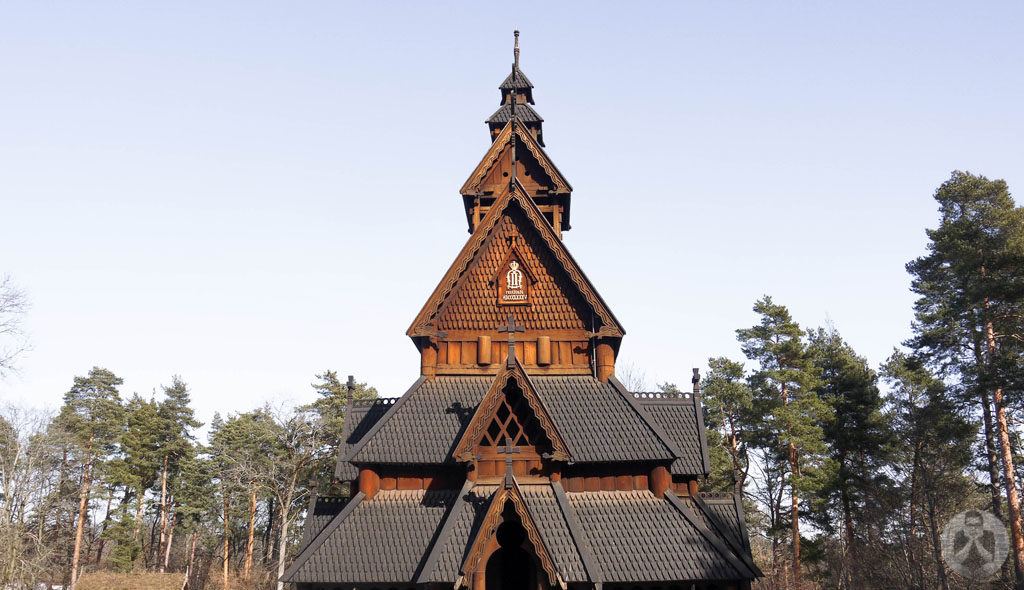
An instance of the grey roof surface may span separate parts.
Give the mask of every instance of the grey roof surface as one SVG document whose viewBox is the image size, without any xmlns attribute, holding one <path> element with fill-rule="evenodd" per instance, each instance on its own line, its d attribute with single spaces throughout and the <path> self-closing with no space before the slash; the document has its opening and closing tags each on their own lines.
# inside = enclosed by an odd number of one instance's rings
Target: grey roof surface
<svg viewBox="0 0 1024 590">
<path fill-rule="evenodd" d="M 359 503 L 348 515 L 342 514 L 335 518 L 344 517 L 342 521 L 322 532 L 327 537 L 306 556 L 300 555 L 298 565 L 285 580 L 294 583 L 328 583 L 340 581 L 355 583 L 411 582 L 443 518 L 456 499 L 458 490 L 425 491 L 421 490 L 381 490 L 371 499 Z"/>
<path fill-rule="evenodd" d="M 339 458 L 335 471 L 335 477 L 343 481 L 352 481 L 358 477 L 358 469 L 344 458 L 348 455 L 353 445 L 361 439 L 393 405 L 397 398 L 377 398 L 379 399 L 354 401 L 349 407 L 343 427 L 339 449 Z"/>
<path fill-rule="evenodd" d="M 706 452 L 707 442 L 702 420 L 698 413 L 702 411 L 694 396 L 685 394 L 681 397 L 655 397 L 661 394 L 635 393 L 636 401 L 651 418 L 668 434 L 679 449 L 683 456 L 674 461 L 671 467 L 671 473 L 679 475 L 707 475 L 711 467 L 706 460 Z"/>
<path fill-rule="evenodd" d="M 328 497 L 318 497 L 314 506 L 311 514 L 307 514 L 303 527 L 303 537 L 299 550 L 300 552 L 307 547 L 310 543 L 346 505 L 349 499 L 344 497 Z"/>
<path fill-rule="evenodd" d="M 535 376 L 530 378 L 558 430 L 566 442 L 573 460 L 577 462 L 638 461 L 668 460 L 675 457 L 647 423 L 614 387 L 588 376 Z M 491 384 L 494 377 L 456 376 L 440 376 L 424 381 L 419 388 L 409 393 L 406 399 L 352 457 L 356 463 L 440 464 L 453 462 L 451 453 Z"/>
<path fill-rule="evenodd" d="M 538 527 L 542 541 L 549 552 L 561 577 L 567 581 L 588 581 L 588 577 L 579 551 L 571 535 L 564 516 L 559 507 L 551 485 L 520 485 L 529 512 Z"/>
<path fill-rule="evenodd" d="M 717 551 L 687 519 L 667 501 L 656 498 L 650 491 L 611 491 L 570 493 L 567 498 L 588 537 L 597 559 L 601 563 L 606 583 L 620 582 L 711 580 L 737 580 L 749 577 L 733 564 L 733 560 Z"/>
<path fill-rule="evenodd" d="M 750 578 L 737 557 L 727 549 L 712 520 L 692 498 L 672 498 L 692 514 L 685 516 L 668 499 L 658 499 L 649 491 L 604 491 L 565 494 L 568 514 L 562 511 L 552 485 L 519 485 L 528 510 L 559 573 L 566 582 L 590 581 L 580 550 L 581 542 L 592 560 L 599 562 L 603 582 L 734 580 Z M 301 553 L 283 579 L 293 583 L 453 583 L 458 577 L 460 568 L 486 514 L 497 486 L 482 485 L 462 490 L 379 491 L 372 499 L 360 501 L 362 494 L 332 520 Z M 728 494 L 705 495 L 714 512 L 730 503 Z M 578 523 L 573 534 L 567 517 Z"/>
<path fill-rule="evenodd" d="M 522 104 L 516 103 L 516 114 L 519 120 L 527 123 L 538 122 L 543 122 L 543 118 L 528 104 Z M 511 118 L 511 104 L 504 104 L 489 117 L 485 122 L 490 123 L 498 123 L 503 124 L 508 122 Z"/>
<path fill-rule="evenodd" d="M 579 463 L 594 462 L 662 460 L 674 458 L 673 454 L 644 420 L 613 386 L 589 376 L 560 376 L 556 377 L 530 377 L 558 429 L 568 444 L 573 460 Z"/>
<path fill-rule="evenodd" d="M 473 488 L 462 497 L 449 517 L 452 521 L 451 534 L 443 542 L 438 561 L 432 572 L 427 572 L 427 579 L 419 581 L 442 582 L 452 583 L 458 576 L 460 569 L 476 533 L 479 529 L 489 506 L 491 498 L 498 487 L 480 485 Z"/>
<path fill-rule="evenodd" d="M 732 492 L 700 492 L 699 497 L 718 521 L 716 525 L 720 523 L 725 529 L 724 533 L 728 536 L 730 541 L 749 552 L 750 546 L 740 499 Z"/>
<path fill-rule="evenodd" d="M 522 71 L 517 67 L 504 80 L 498 88 L 502 90 L 511 89 L 519 89 L 532 88 L 534 87 Z"/>
</svg>

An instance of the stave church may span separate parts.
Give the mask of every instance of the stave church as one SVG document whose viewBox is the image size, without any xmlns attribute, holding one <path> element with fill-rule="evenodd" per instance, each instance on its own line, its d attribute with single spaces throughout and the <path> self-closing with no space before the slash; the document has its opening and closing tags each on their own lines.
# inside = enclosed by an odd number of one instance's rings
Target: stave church
<svg viewBox="0 0 1024 590">
<path fill-rule="evenodd" d="M 335 476 L 349 484 L 350 496 L 313 498 L 307 516 L 300 553 L 281 579 L 300 590 L 437 588 L 476 590 L 619 589 L 742 590 L 761 574 L 752 559 L 741 500 L 737 494 L 700 492 L 700 482 L 711 470 L 696 369 L 692 393 L 656 394 L 629 391 L 615 376 L 616 355 L 626 332 L 561 240 L 570 229 L 572 187 L 545 151 L 541 117 L 534 108 L 533 86 L 520 68 L 517 30 L 512 71 L 500 85 L 501 104 L 486 122 L 491 144 L 460 190 L 470 237 L 406 332 L 420 353 L 420 375 L 401 397 L 350 403 Z"/>
</svg>

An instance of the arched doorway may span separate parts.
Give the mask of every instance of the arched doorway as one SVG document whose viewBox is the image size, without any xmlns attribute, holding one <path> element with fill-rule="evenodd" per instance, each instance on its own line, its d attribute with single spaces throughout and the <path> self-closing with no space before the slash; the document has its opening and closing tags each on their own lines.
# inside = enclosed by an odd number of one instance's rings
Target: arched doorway
<svg viewBox="0 0 1024 590">
<path fill-rule="evenodd" d="M 534 558 L 525 548 L 527 533 L 517 519 L 506 519 L 497 529 L 496 536 L 499 547 L 489 557 L 486 566 L 486 590 L 536 590 L 541 587 L 538 581 L 538 572 Z"/>
</svg>

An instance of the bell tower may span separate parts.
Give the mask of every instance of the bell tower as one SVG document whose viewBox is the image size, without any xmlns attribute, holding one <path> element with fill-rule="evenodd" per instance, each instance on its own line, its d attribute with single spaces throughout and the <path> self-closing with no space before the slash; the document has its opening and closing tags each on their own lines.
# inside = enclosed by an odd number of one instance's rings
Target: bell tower
<svg viewBox="0 0 1024 590">
<path fill-rule="evenodd" d="M 500 107 L 486 120 L 492 144 L 489 150 L 460 191 L 463 198 L 469 232 L 473 232 L 493 205 L 497 195 L 509 185 L 511 179 L 516 179 L 537 205 L 548 223 L 554 229 L 557 236 L 570 229 L 569 217 L 572 188 L 545 152 L 542 128 L 543 119 L 534 109 L 533 85 L 519 67 L 519 32 L 515 30 L 514 60 L 511 72 L 500 85 Z"/>
</svg>

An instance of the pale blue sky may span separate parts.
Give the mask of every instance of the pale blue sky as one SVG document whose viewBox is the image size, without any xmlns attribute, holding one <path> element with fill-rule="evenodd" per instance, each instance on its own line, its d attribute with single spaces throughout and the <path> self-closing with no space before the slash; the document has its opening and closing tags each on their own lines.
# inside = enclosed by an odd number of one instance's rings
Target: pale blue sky
<svg viewBox="0 0 1024 590">
<path fill-rule="evenodd" d="M 0 3 L 0 272 L 11 272 L 33 301 L 26 323 L 34 349 L 21 361 L 22 373 L 0 383 L 0 400 L 55 407 L 75 376 L 102 365 L 125 377 L 124 393 L 147 393 L 177 373 L 190 384 L 200 415 L 245 410 L 270 400 L 312 400 L 312 374 L 331 367 L 397 396 L 418 376 L 418 358 L 404 331 L 468 236 L 457 190 L 489 146 L 484 120 L 498 105 L 497 85 L 510 71 L 512 28 L 521 28 L 522 67 L 532 81 L 550 155 L 574 186 L 573 227 L 564 240 L 628 331 L 621 354 L 655 381 L 689 382 L 690 369 L 717 355 L 741 356 L 733 331 L 756 321 L 750 305 L 767 292 L 808 328 L 830 321 L 875 366 L 909 333 L 912 297 L 903 264 L 924 251 L 926 229 L 938 219 L 931 195 L 955 168 L 1008 180 L 1011 190 L 1024 191 L 1022 3 L 857 2 L 519 3 L 218 2 L 132 3 Z"/>
</svg>

